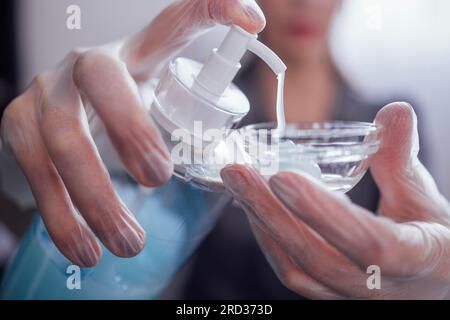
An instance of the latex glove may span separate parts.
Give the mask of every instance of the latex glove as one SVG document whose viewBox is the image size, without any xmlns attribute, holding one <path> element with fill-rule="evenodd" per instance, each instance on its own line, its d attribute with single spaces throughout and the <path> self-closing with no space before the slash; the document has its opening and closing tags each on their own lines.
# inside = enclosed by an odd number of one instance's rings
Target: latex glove
<svg viewBox="0 0 450 320">
<path fill-rule="evenodd" d="M 268 183 L 252 169 L 235 165 L 225 168 L 222 173 L 225 184 L 245 209 L 257 239 L 271 265 L 282 282 L 293 291 L 310 298 L 391 298 L 395 299 L 428 298 L 445 298 L 450 290 L 450 205 L 439 192 L 431 176 L 419 161 L 417 155 L 419 149 L 416 119 L 413 109 L 407 104 L 397 103 L 386 106 L 378 114 L 375 121 L 383 126 L 381 133 L 381 147 L 371 163 L 371 170 L 381 193 L 380 211 L 382 216 L 378 216 L 354 204 L 344 194 L 329 192 L 322 183 L 308 176 L 285 172 L 273 176 Z M 367 268 L 372 265 L 379 266 L 381 273 L 381 289 L 369 290 L 367 284 L 369 276 Z"/>
<path fill-rule="evenodd" d="M 141 184 L 152 187 L 161 185 L 170 178 L 173 166 L 160 134 L 144 108 L 151 104 L 141 97 L 138 86 L 156 72 L 174 54 L 215 23 L 236 24 L 250 32 L 256 33 L 265 26 L 264 15 L 253 0 L 193 0 L 177 2 L 167 8 L 141 32 L 131 38 L 100 47 L 74 50 L 54 69 L 37 76 L 25 92 L 9 105 L 3 116 L 1 130 L 3 142 L 11 148 L 28 180 L 48 231 L 57 246 L 68 259 L 82 267 L 92 266 L 100 259 L 101 249 L 94 235 L 98 237 L 111 252 L 122 257 L 134 256 L 142 250 L 147 236 L 114 190 L 108 173 L 92 138 L 89 126 L 98 116 L 105 128 L 111 142 L 129 173 Z"/>
</svg>

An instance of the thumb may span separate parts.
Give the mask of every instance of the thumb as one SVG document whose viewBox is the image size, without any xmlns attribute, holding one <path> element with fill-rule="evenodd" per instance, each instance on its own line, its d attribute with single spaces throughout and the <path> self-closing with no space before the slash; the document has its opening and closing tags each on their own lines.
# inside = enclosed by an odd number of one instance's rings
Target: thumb
<svg viewBox="0 0 450 320">
<path fill-rule="evenodd" d="M 211 19 L 217 23 L 228 25 L 235 24 L 241 27 L 245 30 L 251 33 L 259 33 L 265 26 L 266 21 L 262 11 L 255 0 L 208 0 L 209 16 Z"/>
<path fill-rule="evenodd" d="M 442 214 L 448 215 L 448 204 L 444 197 L 440 194 L 434 181 L 429 173 L 418 159 L 419 143 L 416 114 L 410 104 L 402 102 L 387 105 L 379 111 L 374 122 L 381 127 L 380 136 L 381 143 L 380 150 L 373 157 L 371 163 L 371 171 L 381 193 L 380 211 L 385 215 L 390 217 L 399 222 L 404 222 L 413 220 L 429 220 L 431 215 L 440 221 Z"/>
<path fill-rule="evenodd" d="M 373 159 L 372 170 L 383 176 L 394 173 L 399 170 L 407 172 L 413 169 L 413 166 L 417 160 L 417 156 L 419 151 L 419 143 L 417 127 L 417 118 L 412 106 L 405 102 L 398 102 L 389 104 L 380 110 L 376 116 L 375 123 L 381 127 L 380 136 L 381 145 L 380 149 Z M 385 180 L 380 180 L 380 183 L 383 184 Z"/>
</svg>

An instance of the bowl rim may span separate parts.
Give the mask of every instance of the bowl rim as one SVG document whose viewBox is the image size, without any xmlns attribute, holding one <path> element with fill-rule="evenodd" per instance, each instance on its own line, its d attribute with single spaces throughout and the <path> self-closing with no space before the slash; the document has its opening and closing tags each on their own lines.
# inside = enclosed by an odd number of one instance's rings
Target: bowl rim
<svg viewBox="0 0 450 320">
<path fill-rule="evenodd" d="M 371 122 L 334 120 L 336 121 L 317 121 L 291 122 L 286 124 L 287 135 L 283 138 L 304 138 L 308 137 L 311 138 L 315 137 L 328 138 L 347 138 L 361 136 L 366 136 L 370 134 L 377 134 L 382 130 L 382 125 Z M 241 127 L 239 130 L 246 131 L 252 131 L 256 132 L 260 130 L 267 129 L 275 131 L 277 126 L 277 122 L 264 122 L 260 123 L 252 124 Z M 291 132 L 294 127 L 295 133 Z M 317 126 L 317 128 L 313 128 L 313 126 Z"/>
<path fill-rule="evenodd" d="M 309 122 L 287 123 L 286 129 L 288 132 L 294 128 L 293 132 L 282 137 L 288 139 L 308 138 L 306 139 L 324 139 L 324 142 L 315 142 L 311 144 L 306 143 L 298 143 L 295 148 L 284 150 L 285 156 L 296 155 L 311 158 L 319 158 L 324 159 L 344 157 L 358 153 L 369 157 L 378 151 L 381 143 L 379 135 L 382 126 L 374 123 L 357 121 L 332 121 L 314 122 Z M 248 125 L 241 128 L 245 133 L 243 134 L 249 134 L 251 139 L 262 129 L 269 129 L 271 134 L 277 134 L 276 129 L 276 122 L 267 122 Z M 363 137 L 363 140 L 358 142 L 352 141 L 345 141 L 346 138 L 350 139 L 355 137 Z M 303 126 L 310 127 L 317 124 L 318 128 L 308 129 L 295 129 Z M 344 139 L 344 141 L 327 142 L 326 139 L 334 139 L 332 138 Z M 372 139 L 365 138 L 372 135 Z"/>
</svg>

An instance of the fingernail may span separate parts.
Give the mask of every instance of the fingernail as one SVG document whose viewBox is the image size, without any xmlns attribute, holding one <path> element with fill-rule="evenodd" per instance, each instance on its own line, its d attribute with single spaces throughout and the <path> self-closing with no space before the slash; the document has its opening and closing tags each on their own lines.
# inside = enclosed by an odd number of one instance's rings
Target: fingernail
<svg viewBox="0 0 450 320">
<path fill-rule="evenodd" d="M 111 240 L 111 244 L 113 253 L 121 257 L 132 257 L 137 255 L 144 248 L 145 240 L 145 232 L 139 232 L 135 230 L 128 228 L 122 228 L 116 233 Z"/>
<path fill-rule="evenodd" d="M 236 193 L 239 193 L 241 189 L 247 185 L 246 180 L 246 178 L 243 173 L 239 170 L 238 170 L 231 165 L 232 166 L 227 166 L 223 169 L 221 170 L 220 174 L 225 187 L 232 191 Z"/>
<path fill-rule="evenodd" d="M 260 7 L 258 6 L 256 2 L 252 1 L 251 1 L 247 7 L 246 13 L 250 22 L 251 22 L 258 28 L 257 32 L 261 31 L 260 29 L 264 28 L 266 22 L 264 14 Z"/>
<path fill-rule="evenodd" d="M 80 251 L 81 259 L 83 263 L 83 267 L 91 267 L 97 264 L 101 257 L 102 253 L 100 246 L 97 243 L 95 239 L 89 239 L 87 242 L 86 241 Z"/>
<path fill-rule="evenodd" d="M 96 241 L 94 236 L 88 232 L 82 229 L 79 229 L 80 233 L 75 233 L 69 234 L 69 239 L 62 243 L 59 243 L 58 247 L 65 256 L 73 263 L 83 268 L 91 267 L 95 265 L 100 259 L 102 252 L 100 247 Z"/>
<path fill-rule="evenodd" d="M 131 257 L 137 255 L 144 247 L 146 239 L 146 233 L 135 219 L 133 215 L 124 207 L 123 211 L 114 223 L 116 227 L 114 232 L 107 237 L 108 246 L 115 255 L 122 257 Z"/>
<path fill-rule="evenodd" d="M 150 185 L 148 186 L 158 186 L 167 182 L 170 178 L 173 172 L 173 164 L 169 156 L 164 153 L 166 152 L 160 152 L 159 150 L 155 150 L 155 152 L 149 153 L 146 160 L 146 163 L 143 169 L 145 175 Z"/>
<path fill-rule="evenodd" d="M 295 182 L 294 182 L 292 178 L 287 174 L 281 173 L 271 177 L 269 181 L 269 185 L 272 190 L 281 200 L 287 204 L 294 204 L 295 199 L 300 195 L 301 191 L 301 186 Z"/>
</svg>

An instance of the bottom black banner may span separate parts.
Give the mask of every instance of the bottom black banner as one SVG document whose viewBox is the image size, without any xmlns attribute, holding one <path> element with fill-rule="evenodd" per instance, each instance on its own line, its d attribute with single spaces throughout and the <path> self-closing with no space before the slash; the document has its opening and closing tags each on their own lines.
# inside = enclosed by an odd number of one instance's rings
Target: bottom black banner
<svg viewBox="0 0 450 320">
<path fill-rule="evenodd" d="M 6 314 L 7 311 L 16 316 L 23 312 L 38 312 L 41 307 L 45 315 L 50 310 L 59 310 L 63 312 L 51 312 L 63 316 L 69 315 L 77 317 L 90 316 L 98 312 L 103 316 L 109 314 L 119 317 L 139 317 L 147 319 L 255 319 L 308 319 L 323 316 L 330 316 L 335 317 L 342 315 L 349 317 L 379 317 L 383 320 L 387 315 L 392 316 L 398 311 L 398 315 L 404 318 L 411 314 L 411 316 L 417 316 L 421 313 L 428 316 L 442 308 L 446 310 L 449 306 L 447 302 L 431 301 L 309 301 L 302 300 L 296 301 L 266 301 L 261 301 L 0 301 L 0 314 Z"/>
</svg>

